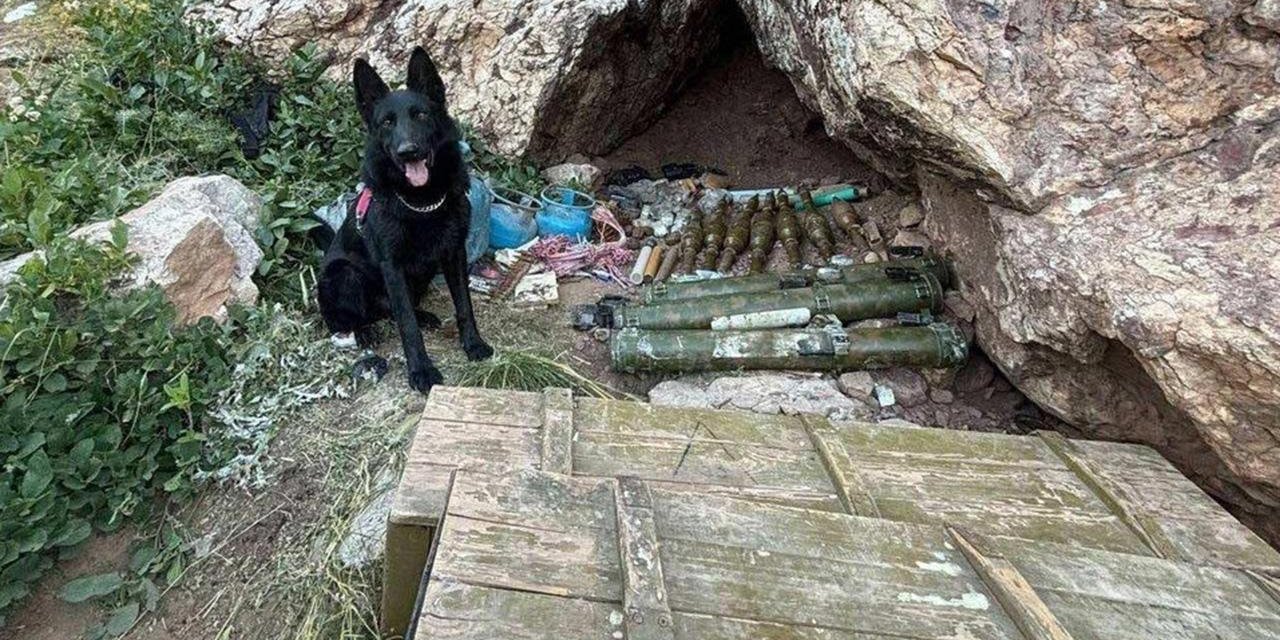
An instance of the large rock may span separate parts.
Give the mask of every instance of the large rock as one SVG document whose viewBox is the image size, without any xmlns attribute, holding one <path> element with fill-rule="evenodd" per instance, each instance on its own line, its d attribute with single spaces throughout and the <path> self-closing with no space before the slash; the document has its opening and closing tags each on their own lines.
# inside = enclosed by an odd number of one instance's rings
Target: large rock
<svg viewBox="0 0 1280 640">
<path fill-rule="evenodd" d="M 891 174 L 920 184 L 930 236 L 953 256 L 966 300 L 975 307 L 979 341 L 1000 368 L 1031 398 L 1089 435 L 1153 443 L 1220 496 L 1259 513 L 1275 513 L 1280 503 L 1280 307 L 1280 96 L 1280 44 L 1273 1 L 1151 0 L 1138 3 L 1046 3 L 1029 0 L 971 4 L 927 0 L 893 4 L 875 0 L 741 1 L 765 57 L 789 74 L 803 100 L 824 115 L 829 131 Z"/>
<path fill-rule="evenodd" d="M 433 55 L 448 88 L 453 115 L 474 126 L 499 152 L 557 159 L 574 152 L 601 153 L 622 141 L 636 126 L 657 116 L 664 102 L 717 42 L 716 29 L 706 28 L 720 2 L 705 0 L 477 0 L 473 2 L 383 2 L 379 0 L 204 0 L 192 12 L 193 17 L 208 20 L 224 38 L 270 60 L 280 61 L 305 44 L 315 43 L 333 58 L 332 75 L 347 79 L 352 59 L 364 55 L 387 77 L 403 77 L 405 61 L 414 45 L 424 44 Z"/>
<path fill-rule="evenodd" d="M 128 228 L 128 251 L 138 258 L 124 285 L 125 289 L 152 284 L 160 286 L 177 311 L 179 322 L 187 323 L 208 316 L 220 321 L 226 318 L 228 304 L 255 304 L 259 293 L 251 278 L 263 256 L 252 235 L 259 225 L 261 201 L 252 191 L 231 177 L 220 176 L 183 178 L 171 182 L 155 199 L 119 218 Z M 80 227 L 70 235 L 92 242 L 100 242 L 109 239 L 115 221 L 104 221 Z M 8 281 L 35 254 L 23 254 L 0 264 L 0 285 Z"/>
</svg>

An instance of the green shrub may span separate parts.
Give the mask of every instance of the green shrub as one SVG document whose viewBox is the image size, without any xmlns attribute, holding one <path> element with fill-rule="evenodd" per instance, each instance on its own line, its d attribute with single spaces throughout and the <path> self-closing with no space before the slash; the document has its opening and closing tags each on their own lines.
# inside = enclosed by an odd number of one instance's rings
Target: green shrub
<svg viewBox="0 0 1280 640">
<path fill-rule="evenodd" d="M 266 255 L 260 267 L 267 294 L 292 293 L 293 272 L 314 256 L 304 234 L 316 223 L 305 215 L 353 186 L 358 176 L 358 153 L 363 137 L 349 87 L 324 78 L 325 63 L 311 46 L 299 50 L 280 72 L 269 74 L 240 53 L 222 48 L 198 27 L 184 22 L 181 0 L 157 0 L 153 4 L 89 1 L 63 19 L 83 35 L 83 43 L 51 67 L 29 78 L 19 75 L 22 105 L 0 120 L 0 259 L 44 245 L 56 234 L 87 221 L 109 219 L 143 203 L 167 181 L 182 174 L 226 173 L 240 180 L 264 198 L 265 210 L 256 236 Z M 227 114 L 249 108 L 253 89 L 269 79 L 281 88 L 270 137 L 260 158 L 246 160 Z"/>
<path fill-rule="evenodd" d="M 110 293 L 111 277 L 128 266 L 122 224 L 111 243 L 98 248 L 66 241 L 54 242 L 44 257 L 28 263 L 10 286 L 0 315 L 0 455 L 6 473 L 0 477 L 0 610 L 26 593 L 29 584 L 50 564 L 54 551 L 70 548 L 85 540 L 93 529 L 108 531 L 148 511 L 157 490 L 181 496 L 193 489 L 191 478 L 201 458 L 203 437 L 198 426 L 215 393 L 226 383 L 229 369 L 223 345 L 226 330 L 207 321 L 185 328 L 173 327 L 174 311 L 154 286 L 123 295 Z"/>
<path fill-rule="evenodd" d="M 0 260 L 37 248 L 46 251 L 3 293 L 0 314 L 0 616 L 61 553 L 73 549 L 95 530 L 108 531 L 149 514 L 160 497 L 182 498 L 194 490 L 194 481 L 219 469 L 246 445 L 203 435 L 228 394 L 249 395 L 232 367 L 274 347 L 254 314 L 275 315 L 280 311 L 236 310 L 227 326 L 172 327 L 174 312 L 156 288 L 109 295 L 111 278 L 129 265 L 123 238 L 101 248 L 65 241 L 65 231 L 89 221 L 109 219 L 143 203 L 168 181 L 180 175 L 227 173 L 262 195 L 265 206 L 256 237 L 265 254 L 258 283 L 267 304 L 294 304 L 305 296 L 303 271 L 316 257 L 305 232 L 315 224 L 305 214 L 353 186 L 362 136 L 349 88 L 323 78 L 324 65 L 312 48 L 302 49 L 271 80 L 281 87 L 277 112 L 262 156 L 246 160 L 227 114 L 248 108 L 253 88 L 268 78 L 264 70 L 183 22 L 181 0 L 157 0 L 152 3 L 89 0 L 73 10 L 55 6 L 53 12 L 78 42 L 47 67 L 18 80 L 21 95 L 0 114 Z M 159 570 L 175 580 L 183 558 L 167 558 Z M 131 578 L 122 591 L 150 594 L 155 588 Z M 308 328 L 300 325 L 288 337 L 298 341 Z M 253 406 L 268 417 L 278 408 Z"/>
</svg>

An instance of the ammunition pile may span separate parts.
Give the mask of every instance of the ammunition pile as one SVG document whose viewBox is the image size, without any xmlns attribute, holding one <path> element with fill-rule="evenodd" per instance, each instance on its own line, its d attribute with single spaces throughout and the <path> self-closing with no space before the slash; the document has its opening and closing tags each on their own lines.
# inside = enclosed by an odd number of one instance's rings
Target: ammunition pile
<svg viewBox="0 0 1280 640">
<path fill-rule="evenodd" d="M 897 366 L 950 367 L 967 359 L 967 342 L 952 326 L 932 319 L 941 309 L 944 289 L 951 281 L 944 262 L 917 248 L 899 248 L 888 262 L 745 276 L 688 282 L 655 282 L 643 288 L 637 303 L 615 298 L 575 310 L 575 325 L 582 329 L 601 327 L 613 330 L 611 350 L 613 368 L 628 371 L 686 371 L 740 369 L 801 369 L 829 371 Z M 746 213 L 737 217 L 727 235 L 724 251 L 736 254 L 750 239 L 752 263 L 775 244 L 771 210 L 790 208 L 786 201 L 766 196 L 762 208 L 759 201 L 746 205 L 752 216 L 750 227 L 745 227 Z M 898 318 L 899 326 L 846 329 L 845 323 L 876 318 Z M 737 229 L 751 229 L 749 238 Z"/>
</svg>

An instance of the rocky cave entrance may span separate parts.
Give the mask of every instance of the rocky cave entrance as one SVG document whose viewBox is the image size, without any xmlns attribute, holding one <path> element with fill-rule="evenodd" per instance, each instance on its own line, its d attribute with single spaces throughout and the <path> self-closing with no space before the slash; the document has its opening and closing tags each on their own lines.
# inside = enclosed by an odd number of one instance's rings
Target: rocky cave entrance
<svg viewBox="0 0 1280 640">
<path fill-rule="evenodd" d="M 875 221 L 889 243 L 901 232 L 927 244 L 919 225 L 918 196 L 911 185 L 896 184 L 856 156 L 846 145 L 828 136 L 821 116 L 804 105 L 784 72 L 768 67 L 739 8 L 730 2 L 721 9 L 722 18 L 712 21 L 719 44 L 639 130 L 607 154 L 589 159 L 606 173 L 639 165 L 657 177 L 664 163 L 693 163 L 722 170 L 730 178 L 732 188 L 761 188 L 846 182 L 868 188 L 872 196 L 857 205 L 862 216 Z M 917 372 L 904 369 L 872 372 L 870 379 L 859 375 L 862 384 L 883 384 L 894 390 L 895 405 L 882 408 L 873 406 L 875 419 L 898 418 L 925 425 L 969 430 L 1018 433 L 1065 426 L 1030 401 L 1009 382 L 973 342 L 972 314 L 949 305 L 945 317 L 963 328 L 971 343 L 971 360 L 958 371 Z"/>
</svg>

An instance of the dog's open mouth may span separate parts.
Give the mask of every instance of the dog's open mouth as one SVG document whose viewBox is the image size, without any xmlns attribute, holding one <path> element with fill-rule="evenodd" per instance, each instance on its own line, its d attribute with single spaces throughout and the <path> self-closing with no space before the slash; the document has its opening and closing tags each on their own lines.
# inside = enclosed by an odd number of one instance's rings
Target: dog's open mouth
<svg viewBox="0 0 1280 640">
<path fill-rule="evenodd" d="M 430 177 L 430 172 L 426 158 L 410 161 L 404 163 L 404 172 L 406 180 L 414 187 L 422 187 L 428 184 Z"/>
</svg>

